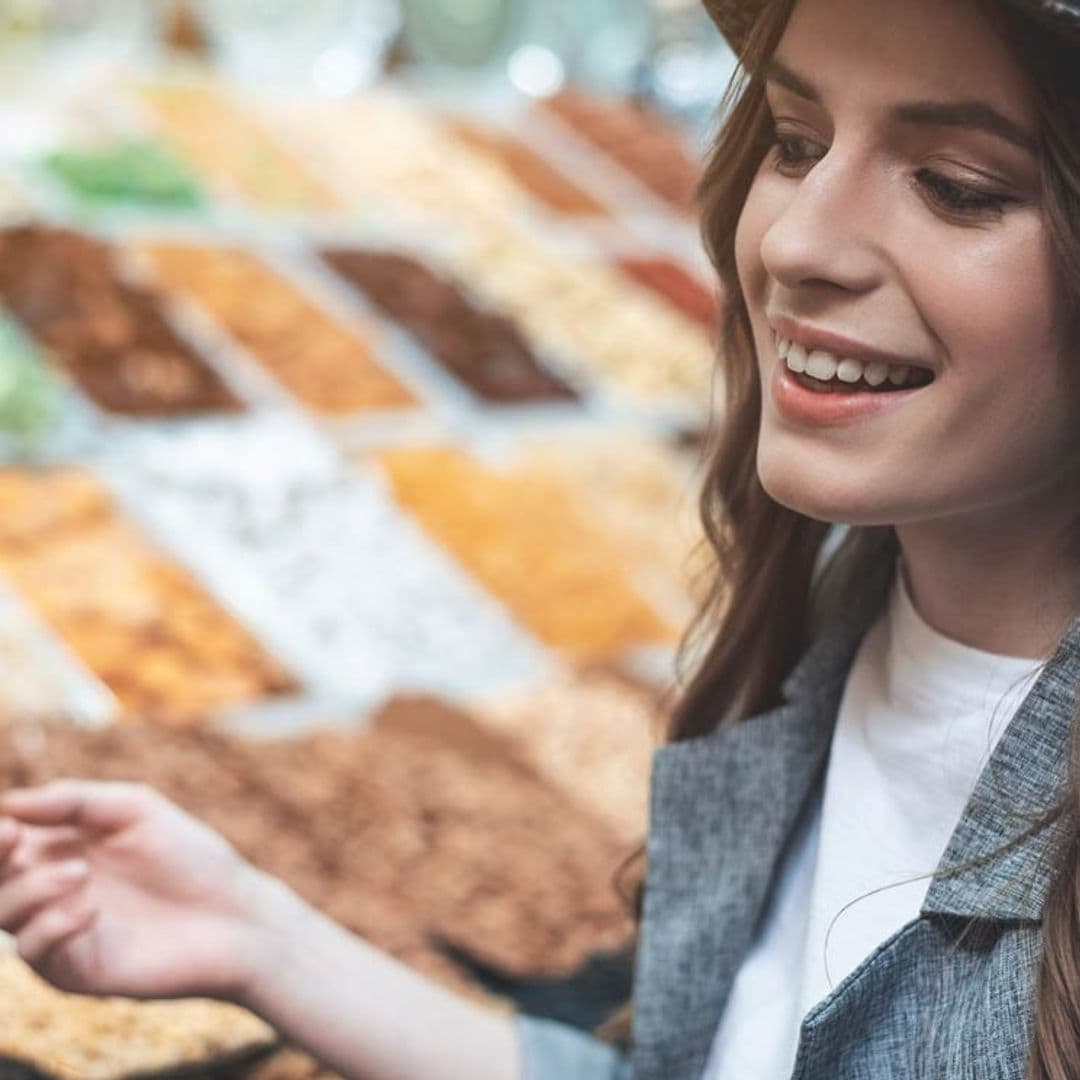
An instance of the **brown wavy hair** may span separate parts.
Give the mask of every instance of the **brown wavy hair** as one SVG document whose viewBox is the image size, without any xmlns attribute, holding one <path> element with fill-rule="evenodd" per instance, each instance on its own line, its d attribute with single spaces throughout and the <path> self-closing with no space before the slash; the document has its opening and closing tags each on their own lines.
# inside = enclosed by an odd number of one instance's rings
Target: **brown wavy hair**
<svg viewBox="0 0 1080 1080">
<path fill-rule="evenodd" d="M 763 70 L 780 40 L 795 0 L 767 0 L 749 35 L 720 111 L 727 116 L 710 154 L 699 191 L 703 240 L 726 297 L 718 372 L 725 390 L 723 414 L 714 420 L 700 502 L 700 516 L 713 556 L 705 599 L 683 643 L 681 683 L 666 737 L 673 742 L 695 737 L 781 704 L 781 685 L 819 626 L 828 622 L 865 575 L 870 563 L 899 549 L 892 527 L 851 527 L 815 578 L 831 527 L 782 506 L 765 493 L 756 471 L 756 452 L 761 411 L 761 388 L 748 313 L 735 268 L 735 236 L 738 220 L 757 171 L 774 138 L 765 96 Z M 1080 63 L 1076 45 L 1000 0 L 977 0 L 1035 86 L 1039 108 L 1043 206 L 1070 304 L 1068 334 L 1080 344 Z M 1060 872 L 1045 909 L 1028 1080 L 1077 1080 L 1080 1076 L 1080 714 L 1073 723 L 1073 780 L 1069 795 L 1050 820 L 1067 819 L 1072 839 L 1062 852 Z M 644 852 L 639 849 L 624 868 L 623 889 L 640 919 Z M 629 1042 L 632 1002 L 600 1029 L 600 1035 L 623 1044 Z"/>
</svg>

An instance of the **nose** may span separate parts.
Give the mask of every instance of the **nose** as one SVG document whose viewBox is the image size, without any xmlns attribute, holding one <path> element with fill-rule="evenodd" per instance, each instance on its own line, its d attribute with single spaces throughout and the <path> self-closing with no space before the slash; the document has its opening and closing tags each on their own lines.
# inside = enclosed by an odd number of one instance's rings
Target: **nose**
<svg viewBox="0 0 1080 1080">
<path fill-rule="evenodd" d="M 859 293 L 871 290 L 880 280 L 884 260 L 881 242 L 885 230 L 884 211 L 870 180 L 866 162 L 855 153 L 841 153 L 835 145 L 800 178 L 790 180 L 790 199 L 764 235 L 761 248 L 761 258 L 767 272 L 784 287 L 791 289 L 813 287 Z"/>
</svg>

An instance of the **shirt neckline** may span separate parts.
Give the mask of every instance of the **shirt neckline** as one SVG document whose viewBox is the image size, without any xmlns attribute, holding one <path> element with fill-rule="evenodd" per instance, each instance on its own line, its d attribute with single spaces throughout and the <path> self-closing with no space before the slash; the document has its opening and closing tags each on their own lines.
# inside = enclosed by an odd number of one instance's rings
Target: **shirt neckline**
<svg viewBox="0 0 1080 1080">
<path fill-rule="evenodd" d="M 890 666 L 890 683 L 894 693 L 936 702 L 938 706 L 948 703 L 966 708 L 993 707 L 1006 696 L 1014 704 L 1019 704 L 1016 698 L 1026 692 L 1033 677 L 1045 663 L 1043 659 L 1011 656 L 989 652 L 960 642 L 941 633 L 927 623 L 915 607 L 904 580 L 902 559 L 898 559 L 886 613 Z"/>
</svg>

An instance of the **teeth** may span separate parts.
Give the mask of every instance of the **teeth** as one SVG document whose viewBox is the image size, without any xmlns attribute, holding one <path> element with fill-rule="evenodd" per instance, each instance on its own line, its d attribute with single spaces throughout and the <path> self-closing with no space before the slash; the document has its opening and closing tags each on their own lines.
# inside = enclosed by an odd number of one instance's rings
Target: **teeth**
<svg viewBox="0 0 1080 1080">
<path fill-rule="evenodd" d="M 782 337 L 777 337 L 777 354 L 791 372 L 805 374 L 821 381 L 830 381 L 835 378 L 846 384 L 854 384 L 863 380 L 872 387 L 879 387 L 888 380 L 894 386 L 901 386 L 908 382 L 913 370 L 910 365 L 893 365 L 880 361 L 864 362 L 851 358 L 838 357 L 825 350 L 816 349 L 810 352 L 803 346 Z"/>
<path fill-rule="evenodd" d="M 874 361 L 865 366 L 864 377 L 870 386 L 875 387 L 882 385 L 886 380 L 888 376 L 888 365 L 880 361 Z"/>
<path fill-rule="evenodd" d="M 845 358 L 839 362 L 836 373 L 838 379 L 843 382 L 848 383 L 856 383 L 863 377 L 864 371 L 864 366 L 862 362 L 849 358 Z"/>
<path fill-rule="evenodd" d="M 814 350 L 808 357 L 805 373 L 816 379 L 823 381 L 831 380 L 836 374 L 838 367 L 838 359 L 830 353 L 820 350 Z"/>
</svg>

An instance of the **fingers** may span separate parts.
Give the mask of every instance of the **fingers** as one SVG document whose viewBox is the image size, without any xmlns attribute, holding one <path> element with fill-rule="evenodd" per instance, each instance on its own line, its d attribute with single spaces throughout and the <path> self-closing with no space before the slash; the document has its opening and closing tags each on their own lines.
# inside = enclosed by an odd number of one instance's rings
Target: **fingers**
<svg viewBox="0 0 1080 1080">
<path fill-rule="evenodd" d="M 20 956 L 30 965 L 40 969 L 56 949 L 91 926 L 97 918 L 97 907 L 85 891 L 80 891 L 65 901 L 44 908 L 16 933 L 16 945 Z"/>
<path fill-rule="evenodd" d="M 138 784 L 77 780 L 60 780 L 35 788 L 10 790 L 0 798 L 0 812 L 25 823 L 40 825 L 67 825 L 95 829 L 113 829 L 122 827 L 134 821 L 148 809 L 155 797 L 151 789 Z"/>
<path fill-rule="evenodd" d="M 5 817 L 0 819 L 0 867 L 2 867 L 5 861 L 10 855 L 20 840 L 20 828 L 14 820 Z"/>
<path fill-rule="evenodd" d="M 85 861 L 77 859 L 40 865 L 19 875 L 0 886 L 0 928 L 18 935 L 22 927 L 42 909 L 66 897 L 78 886 L 85 882 L 89 874 L 89 867 Z"/>
</svg>

